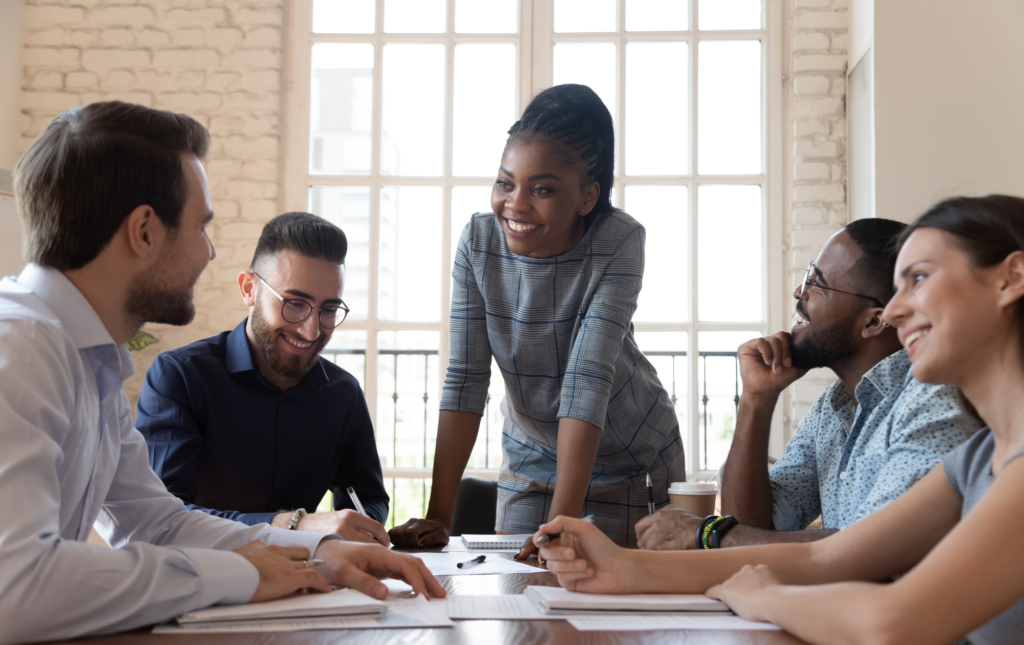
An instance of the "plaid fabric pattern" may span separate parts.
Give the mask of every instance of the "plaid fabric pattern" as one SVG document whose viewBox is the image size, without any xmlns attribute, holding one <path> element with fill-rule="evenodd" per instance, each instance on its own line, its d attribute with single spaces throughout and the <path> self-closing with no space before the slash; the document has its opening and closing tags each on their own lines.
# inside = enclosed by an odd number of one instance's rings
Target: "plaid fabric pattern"
<svg viewBox="0 0 1024 645">
<path fill-rule="evenodd" d="M 579 244 L 568 253 L 543 260 L 514 255 L 507 247 L 504 234 L 492 214 L 475 214 L 461 236 L 454 262 L 449 364 L 440 409 L 484 413 L 492 355 L 505 380 L 503 451 L 496 530 L 510 532 L 531 532 L 547 518 L 555 476 L 558 420 L 565 417 L 583 420 L 603 430 L 583 513 L 595 515 L 595 523 L 613 538 L 631 537 L 635 521 L 647 513 L 645 479 L 649 471 L 655 486 L 657 504 L 667 503 L 667 484 L 685 479 L 683 448 L 674 409 L 652 366 L 636 345 L 631 321 L 643 280 L 645 231 L 641 225 L 621 210 L 597 216 Z"/>
</svg>

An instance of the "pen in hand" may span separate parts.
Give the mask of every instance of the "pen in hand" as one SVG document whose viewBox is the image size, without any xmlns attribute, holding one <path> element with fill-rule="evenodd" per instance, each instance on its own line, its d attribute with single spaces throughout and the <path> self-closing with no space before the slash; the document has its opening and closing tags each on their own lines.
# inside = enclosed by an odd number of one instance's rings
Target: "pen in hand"
<svg viewBox="0 0 1024 645">
<path fill-rule="evenodd" d="M 354 505 L 357 512 L 361 515 L 365 517 L 369 517 L 364 508 L 358 496 L 353 487 L 347 487 L 347 492 Z M 373 539 L 378 542 L 376 536 L 373 536 Z"/>
<path fill-rule="evenodd" d="M 653 515 L 656 510 L 655 508 L 653 487 L 651 478 L 649 473 L 647 473 L 646 480 L 646 484 L 648 500 L 648 507 L 649 515 Z"/>
<path fill-rule="evenodd" d="M 556 533 L 554 534 L 543 534 L 539 537 L 535 539 L 535 544 L 539 546 L 546 544 L 560 538 L 561 533 Z M 593 523 L 594 517 L 593 515 L 587 515 L 581 519 L 587 522 Z"/>
</svg>

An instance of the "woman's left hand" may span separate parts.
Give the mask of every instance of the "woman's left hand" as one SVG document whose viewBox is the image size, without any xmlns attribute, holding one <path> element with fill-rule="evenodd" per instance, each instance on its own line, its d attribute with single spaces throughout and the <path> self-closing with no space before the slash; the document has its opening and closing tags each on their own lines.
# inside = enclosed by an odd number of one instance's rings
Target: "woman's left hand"
<svg viewBox="0 0 1024 645">
<path fill-rule="evenodd" d="M 771 622 L 765 615 L 762 599 L 766 590 L 781 585 L 781 581 L 773 574 L 767 565 L 745 565 L 742 569 L 725 582 L 714 586 L 707 590 L 706 596 L 724 601 L 735 613 L 746 619 L 761 622 Z"/>
</svg>

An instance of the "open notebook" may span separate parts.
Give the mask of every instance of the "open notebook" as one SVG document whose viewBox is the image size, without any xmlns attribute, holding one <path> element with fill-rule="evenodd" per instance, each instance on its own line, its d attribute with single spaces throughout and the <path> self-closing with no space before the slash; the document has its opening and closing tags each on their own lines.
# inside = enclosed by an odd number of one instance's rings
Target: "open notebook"
<svg viewBox="0 0 1024 645">
<path fill-rule="evenodd" d="M 519 549 L 523 544 L 532 534 L 489 535 L 477 534 L 466 534 L 461 536 L 463 542 L 467 548 L 474 549 Z"/>
<path fill-rule="evenodd" d="M 526 589 L 524 595 L 537 605 L 543 612 L 553 615 L 626 615 L 648 614 L 693 615 L 727 615 L 732 613 L 724 603 L 699 594 L 627 594 L 619 595 L 575 593 L 559 587 L 531 586 Z"/>
<path fill-rule="evenodd" d="M 319 617 L 361 616 L 372 617 L 383 616 L 388 610 L 383 602 L 351 589 L 341 589 L 327 593 L 298 593 L 275 600 L 260 603 L 218 606 L 187 613 L 177 618 L 177 624 L 196 626 L 205 624 L 224 623 L 240 621 L 259 621 Z"/>
</svg>

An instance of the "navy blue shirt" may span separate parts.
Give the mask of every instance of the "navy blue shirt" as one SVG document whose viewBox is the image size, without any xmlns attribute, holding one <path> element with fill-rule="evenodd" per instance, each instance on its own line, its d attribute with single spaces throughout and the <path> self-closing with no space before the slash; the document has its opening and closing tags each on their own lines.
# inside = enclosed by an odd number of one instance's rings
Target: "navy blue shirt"
<svg viewBox="0 0 1024 645">
<path fill-rule="evenodd" d="M 387 519 L 389 498 L 384 487 L 374 434 L 365 400 L 357 380 L 339 366 L 321 358 L 296 386 L 283 391 L 260 374 L 247 340 L 244 321 L 233 330 L 160 354 L 147 372 L 136 410 L 136 425 L 147 441 L 151 466 L 172 493 L 181 499 L 188 507 L 251 525 L 270 521 L 279 512 L 303 507 L 312 513 L 329 488 L 334 494 L 335 510 L 353 507 L 345 488 L 354 487 L 368 515 L 382 523 Z"/>
</svg>

